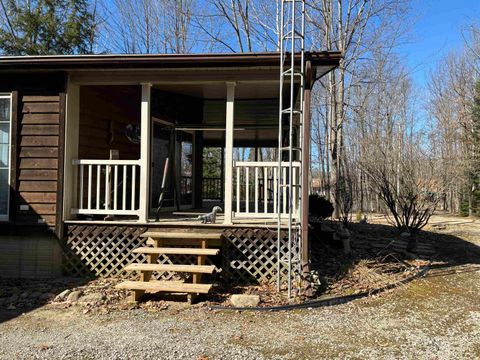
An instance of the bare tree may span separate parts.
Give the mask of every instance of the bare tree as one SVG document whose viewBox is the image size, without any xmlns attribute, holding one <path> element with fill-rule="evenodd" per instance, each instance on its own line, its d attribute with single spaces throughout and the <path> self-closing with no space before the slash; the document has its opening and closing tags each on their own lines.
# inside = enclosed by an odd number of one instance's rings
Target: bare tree
<svg viewBox="0 0 480 360">
<path fill-rule="evenodd" d="M 110 1 L 104 1 L 103 8 L 106 20 L 106 37 L 105 41 L 109 46 L 110 51 L 125 53 L 189 53 L 197 43 L 191 35 L 192 29 L 191 22 L 194 10 L 194 0 L 140 0 L 136 1 L 124 0 L 114 0 Z"/>
<path fill-rule="evenodd" d="M 337 71 L 329 74 L 323 82 L 326 103 L 324 119 L 328 133 L 323 134 L 329 157 L 326 171 L 329 177 L 327 185 L 336 204 L 336 216 L 340 217 L 340 205 L 337 200 L 341 197 L 340 190 L 346 188 L 341 170 L 346 158 L 344 127 L 347 120 L 351 114 L 348 106 L 353 89 L 361 83 L 358 73 L 360 67 L 371 55 L 372 51 L 386 48 L 390 49 L 397 43 L 405 22 L 399 19 L 409 5 L 409 1 L 394 1 L 390 0 L 376 1 L 363 0 L 353 1 L 331 0 L 321 0 L 313 2 L 309 14 L 309 21 L 318 31 L 312 45 L 322 44 L 326 50 L 339 50 L 345 55 Z"/>
</svg>

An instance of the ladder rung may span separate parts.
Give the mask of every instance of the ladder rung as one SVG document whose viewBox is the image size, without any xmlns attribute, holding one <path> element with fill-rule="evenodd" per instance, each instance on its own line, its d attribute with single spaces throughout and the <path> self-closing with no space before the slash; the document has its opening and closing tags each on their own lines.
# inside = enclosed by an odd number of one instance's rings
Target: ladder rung
<svg viewBox="0 0 480 360">
<path fill-rule="evenodd" d="M 300 110 L 291 110 L 291 108 L 289 108 L 282 110 L 282 113 L 285 114 L 289 114 L 291 112 L 294 114 L 300 114 L 303 112 Z"/>
<path fill-rule="evenodd" d="M 280 187 L 290 187 L 288 186 L 295 187 L 301 187 L 301 184 L 280 184 Z"/>
<path fill-rule="evenodd" d="M 287 69 L 289 70 L 284 71 L 282 75 L 284 76 L 289 75 L 291 75 L 292 71 L 292 69 Z M 292 75 L 302 77 L 303 75 L 303 73 L 301 72 L 294 72 L 294 74 Z"/>
<path fill-rule="evenodd" d="M 292 147 L 291 149 L 294 151 L 300 151 L 301 153 L 302 149 L 299 147 Z M 280 151 L 285 151 L 290 150 L 290 147 L 282 147 L 281 146 Z"/>
</svg>

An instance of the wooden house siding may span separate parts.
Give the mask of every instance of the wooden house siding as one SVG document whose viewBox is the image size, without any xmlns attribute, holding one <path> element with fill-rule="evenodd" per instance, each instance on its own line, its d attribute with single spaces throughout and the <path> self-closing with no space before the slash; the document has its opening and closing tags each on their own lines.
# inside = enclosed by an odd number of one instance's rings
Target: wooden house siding
<svg viewBox="0 0 480 360">
<path fill-rule="evenodd" d="M 11 172 L 10 225 L 14 225 L 15 232 L 21 232 L 25 229 L 38 229 L 39 227 L 62 236 L 60 211 L 62 200 L 63 156 L 63 137 L 65 94 L 65 75 L 61 73 L 42 74 L 6 74 L 0 75 L 0 92 L 12 93 Z M 22 206 L 28 204 L 28 209 Z"/>
</svg>

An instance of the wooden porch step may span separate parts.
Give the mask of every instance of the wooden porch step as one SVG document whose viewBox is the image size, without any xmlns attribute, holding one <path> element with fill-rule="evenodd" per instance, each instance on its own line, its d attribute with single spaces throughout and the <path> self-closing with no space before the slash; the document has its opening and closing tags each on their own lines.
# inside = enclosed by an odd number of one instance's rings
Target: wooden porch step
<svg viewBox="0 0 480 360">
<path fill-rule="evenodd" d="M 177 247 L 179 248 L 161 247 L 156 248 L 148 247 L 140 247 L 133 250 L 134 253 L 153 254 L 160 254 L 191 255 L 219 255 L 219 249 L 209 248 L 205 249 L 199 248 L 185 248 Z"/>
<path fill-rule="evenodd" d="M 194 240 L 217 240 L 221 238 L 222 233 L 211 233 L 189 232 L 167 232 L 151 231 L 147 231 L 140 236 L 146 238 L 161 239 Z"/>
<path fill-rule="evenodd" d="M 212 265 L 180 265 L 158 264 L 150 264 L 134 263 L 126 266 L 125 269 L 127 271 L 146 271 L 153 272 L 151 271 L 170 272 L 184 272 L 193 273 L 212 274 L 216 268 Z"/>
<path fill-rule="evenodd" d="M 115 286 L 118 289 L 136 290 L 152 292 L 165 292 L 188 293 L 201 293 L 205 294 L 209 292 L 213 284 L 196 284 L 186 283 L 167 281 L 150 281 L 146 282 L 136 281 L 125 281 Z"/>
</svg>

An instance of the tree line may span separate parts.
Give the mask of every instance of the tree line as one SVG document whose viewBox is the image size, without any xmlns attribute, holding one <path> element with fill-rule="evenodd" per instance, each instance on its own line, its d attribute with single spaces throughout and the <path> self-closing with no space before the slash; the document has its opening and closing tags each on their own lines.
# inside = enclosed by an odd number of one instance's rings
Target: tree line
<svg viewBox="0 0 480 360">
<path fill-rule="evenodd" d="M 312 107 L 312 148 L 311 177 L 318 185 L 313 189 L 334 202 L 335 217 L 347 219 L 354 213 L 390 210 L 393 223 L 409 223 L 426 218 L 436 209 L 468 215 L 480 215 L 480 87 L 478 81 L 480 50 L 480 29 L 468 23 L 463 31 L 465 42 L 463 49 L 447 55 L 430 74 L 427 89 L 416 88 L 404 59 L 398 55 L 400 46 L 410 40 L 413 10 L 411 0 L 309 0 L 307 4 L 307 50 L 323 50 L 340 51 L 345 55 L 338 69 L 315 82 Z M 280 0 L 1 0 L 0 50 L 6 55 L 119 53 L 175 53 L 276 51 L 278 47 Z"/>
</svg>

